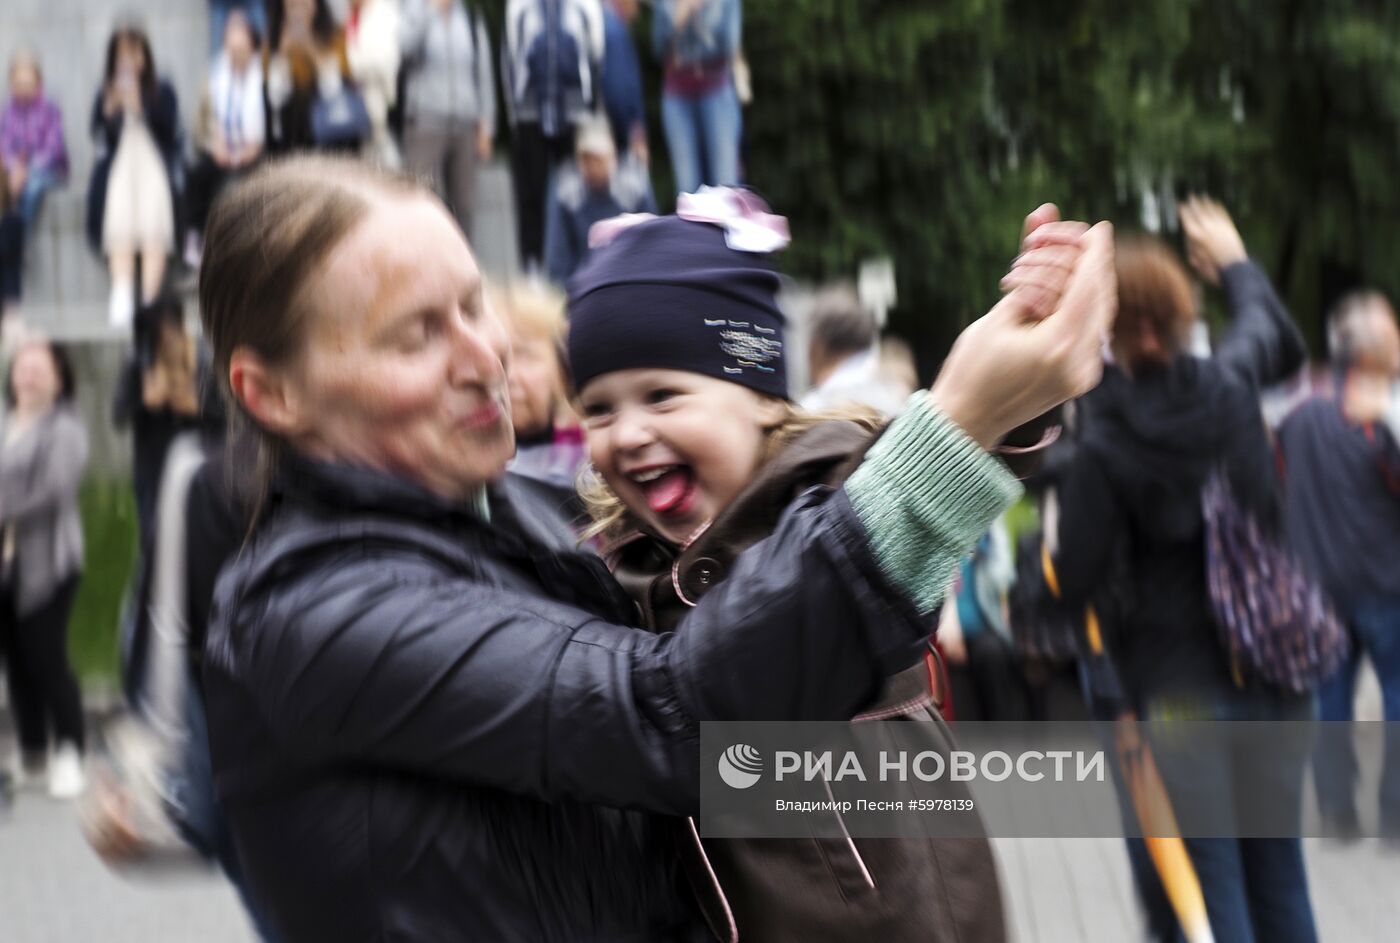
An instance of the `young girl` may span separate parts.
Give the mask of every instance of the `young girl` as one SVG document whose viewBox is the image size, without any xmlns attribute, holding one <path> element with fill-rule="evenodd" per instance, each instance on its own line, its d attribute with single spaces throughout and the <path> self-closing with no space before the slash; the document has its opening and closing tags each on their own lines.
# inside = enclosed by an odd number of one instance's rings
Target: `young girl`
<svg viewBox="0 0 1400 943">
<path fill-rule="evenodd" d="M 853 473 L 878 436 L 876 414 L 803 415 L 787 399 L 783 318 L 776 304 L 777 279 L 764 254 L 786 243 L 786 225 L 741 193 L 712 191 L 703 198 L 680 198 L 677 217 L 654 218 L 623 229 L 585 265 L 571 285 L 569 358 L 596 478 L 583 489 L 616 577 L 636 600 L 647 628 L 674 631 L 687 611 L 719 584 L 742 551 L 775 533 L 788 506 L 813 487 L 838 487 Z M 876 841 L 701 840 L 692 822 L 681 844 L 690 878 L 713 929 L 721 940 L 854 939 L 996 941 L 1006 936 L 994 862 L 986 838 Z M 934 720 L 932 662 L 895 674 L 856 720 Z M 900 423 L 905 436 L 928 420 L 926 397 L 917 393 Z M 1023 266 L 1008 284 L 1045 282 L 1046 271 Z M 944 726 L 929 723 L 939 749 L 951 749 Z M 1056 259 L 1072 261 L 1073 247 L 1061 246 Z M 1049 283 L 1069 268 L 1050 266 Z M 890 495 L 894 502 L 914 501 L 913 495 Z"/>
<path fill-rule="evenodd" d="M 87 221 L 89 242 L 106 255 L 111 278 L 109 321 L 113 327 L 131 327 L 137 306 L 154 300 L 162 288 L 167 259 L 174 245 L 175 220 L 172 170 L 180 159 L 180 122 L 177 96 L 172 86 L 158 75 L 146 29 L 132 20 L 118 25 L 108 41 L 104 79 L 94 101 L 90 125 L 98 151 L 88 190 Z M 141 283 L 138 303 L 135 281 L 138 258 Z"/>
</svg>

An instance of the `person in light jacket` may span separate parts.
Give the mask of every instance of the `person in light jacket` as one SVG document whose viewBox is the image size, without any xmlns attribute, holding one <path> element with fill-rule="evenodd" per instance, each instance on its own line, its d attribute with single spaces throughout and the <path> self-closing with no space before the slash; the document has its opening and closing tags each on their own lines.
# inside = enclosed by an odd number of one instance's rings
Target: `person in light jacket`
<svg viewBox="0 0 1400 943">
<path fill-rule="evenodd" d="M 88 457 L 88 434 L 72 405 L 74 387 L 71 366 L 63 350 L 45 339 L 29 338 L 16 353 L 7 387 L 8 413 L 0 429 L 0 647 L 6 662 L 9 695 L 19 742 L 21 775 L 35 775 L 45 768 L 51 743 L 56 749 L 47 764 L 49 793 L 57 798 L 75 798 L 85 787 L 82 758 L 86 738 L 79 688 L 66 652 L 68 623 L 83 568 L 83 535 L 78 498 L 79 482 Z"/>
<path fill-rule="evenodd" d="M 472 199 L 478 163 L 490 160 L 496 128 L 496 91 L 487 26 L 480 14 L 457 0 L 406 0 L 401 26 L 402 55 L 406 73 L 405 96 L 404 160 L 406 169 L 428 179 L 453 212 L 464 232 L 470 237 Z"/>
</svg>

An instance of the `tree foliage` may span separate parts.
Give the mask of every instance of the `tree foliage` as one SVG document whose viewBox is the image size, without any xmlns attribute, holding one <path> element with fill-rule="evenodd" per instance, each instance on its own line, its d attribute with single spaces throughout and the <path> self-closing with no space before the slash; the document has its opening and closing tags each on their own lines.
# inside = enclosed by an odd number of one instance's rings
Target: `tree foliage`
<svg viewBox="0 0 1400 943">
<path fill-rule="evenodd" d="M 1271 273 L 1315 342 L 1324 305 L 1358 281 L 1400 291 L 1400 54 L 1400 4 L 1342 0 L 1138 0 L 1067 0 L 1052 5 L 1026 0 L 745 0 L 745 42 L 757 94 L 746 114 L 750 180 L 792 219 L 796 239 L 788 264 L 794 272 L 814 278 L 850 273 L 863 257 L 886 252 L 896 259 L 902 295 L 894 324 L 930 356 L 995 298 L 996 283 L 1015 248 L 1020 218 L 1040 201 L 1055 200 L 1072 217 L 1113 219 L 1120 227 L 1155 225 L 1175 237 L 1174 199 L 1192 190 L 1210 191 L 1230 206 L 1252 251 Z"/>
</svg>

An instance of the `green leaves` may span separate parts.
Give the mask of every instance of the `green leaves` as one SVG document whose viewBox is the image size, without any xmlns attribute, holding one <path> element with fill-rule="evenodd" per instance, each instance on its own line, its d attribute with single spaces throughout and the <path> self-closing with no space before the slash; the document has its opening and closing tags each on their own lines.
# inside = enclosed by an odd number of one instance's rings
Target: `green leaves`
<svg viewBox="0 0 1400 943">
<path fill-rule="evenodd" d="M 902 284 L 893 326 L 915 339 L 927 360 L 994 300 L 997 281 L 1014 253 L 1021 217 L 1043 200 L 1055 200 L 1068 215 L 1110 218 L 1124 228 L 1139 226 L 1144 189 L 1166 198 L 1208 190 L 1230 205 L 1252 250 L 1268 268 L 1316 341 L 1323 305 L 1357 279 L 1400 290 L 1395 266 L 1400 201 L 1400 23 L 1357 0 L 1323 4 L 1269 0 L 1073 0 L 1052 4 L 1023 0 L 833 3 L 828 0 L 745 0 L 745 37 L 757 98 L 746 115 L 750 181 L 792 219 L 796 240 L 784 263 L 793 273 L 814 279 L 849 274 L 866 254 L 891 253 Z"/>
</svg>

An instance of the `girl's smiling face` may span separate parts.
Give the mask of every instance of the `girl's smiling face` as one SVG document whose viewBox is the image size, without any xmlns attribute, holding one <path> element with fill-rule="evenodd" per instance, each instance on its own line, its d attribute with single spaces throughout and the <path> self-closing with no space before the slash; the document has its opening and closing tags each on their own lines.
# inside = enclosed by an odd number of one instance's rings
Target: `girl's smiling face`
<svg viewBox="0 0 1400 943">
<path fill-rule="evenodd" d="M 609 372 L 590 381 L 579 394 L 578 403 L 587 433 L 589 456 L 606 483 L 636 518 L 667 540 L 681 545 L 739 494 L 763 463 L 768 432 L 780 424 L 787 414 L 788 404 L 731 382 L 681 370 L 638 368 Z"/>
</svg>

